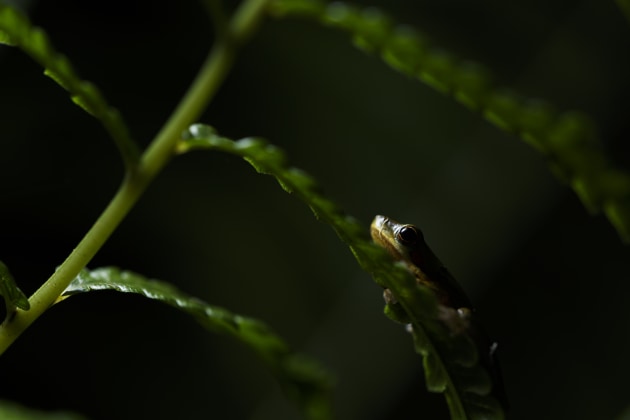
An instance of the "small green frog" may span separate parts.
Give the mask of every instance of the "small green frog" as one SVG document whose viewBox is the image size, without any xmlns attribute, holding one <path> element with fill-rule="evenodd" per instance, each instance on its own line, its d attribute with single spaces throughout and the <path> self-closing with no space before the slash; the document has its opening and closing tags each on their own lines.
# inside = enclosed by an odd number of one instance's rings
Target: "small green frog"
<svg viewBox="0 0 630 420">
<path fill-rule="evenodd" d="M 403 262 L 410 272 L 415 276 L 418 283 L 429 288 L 435 293 L 439 303 L 438 310 L 438 317 L 455 333 L 462 333 L 468 328 L 473 309 L 468 297 L 453 277 L 435 255 L 425 242 L 422 232 L 416 227 L 412 225 L 399 223 L 392 219 L 377 214 L 371 225 L 371 235 L 375 243 L 386 249 L 397 261 Z M 396 304 L 396 299 L 389 289 L 385 289 L 384 294 L 385 301 L 389 304 Z"/>
<path fill-rule="evenodd" d="M 507 409 L 507 400 L 503 386 L 502 376 L 496 355 L 497 343 L 490 339 L 473 315 L 474 311 L 473 307 L 465 292 L 428 246 L 420 229 L 413 225 L 399 223 L 394 220 L 377 214 L 372 223 L 370 229 L 374 242 L 388 251 L 396 261 L 402 262 L 415 277 L 417 282 L 433 291 L 438 299 L 438 309 L 437 318 L 454 334 L 467 334 L 474 342 L 480 355 L 480 362 L 490 374 L 494 382 L 493 393 Z M 384 290 L 384 297 L 387 304 L 396 306 L 397 300 L 388 288 Z"/>
</svg>

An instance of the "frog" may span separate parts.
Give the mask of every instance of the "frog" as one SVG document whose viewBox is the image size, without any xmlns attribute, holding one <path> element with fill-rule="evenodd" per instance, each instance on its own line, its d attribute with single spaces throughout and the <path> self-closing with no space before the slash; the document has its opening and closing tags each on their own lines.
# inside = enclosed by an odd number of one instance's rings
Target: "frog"
<svg viewBox="0 0 630 420">
<path fill-rule="evenodd" d="M 426 243 L 422 232 L 416 225 L 400 223 L 386 216 L 376 215 L 370 227 L 370 233 L 374 243 L 388 251 L 394 260 L 403 264 L 415 278 L 417 283 L 429 289 L 435 294 L 437 301 L 437 319 L 442 322 L 452 335 L 465 334 L 474 342 L 480 356 L 480 363 L 489 373 L 493 382 L 493 393 L 507 410 L 508 405 L 501 372 L 496 353 L 499 344 L 490 338 L 480 324 L 475 314 L 475 310 L 470 300 L 464 290 L 437 257 Z M 387 287 L 382 294 L 387 305 L 397 306 L 398 301 L 395 295 Z M 410 332 L 413 328 L 408 324 L 407 328 Z"/>
<path fill-rule="evenodd" d="M 403 224 L 385 216 L 377 215 L 371 224 L 370 231 L 373 241 L 378 245 L 387 250 L 396 261 L 402 262 L 413 275 L 418 283 L 428 288 L 436 295 L 438 302 L 438 318 L 445 323 L 451 332 L 458 335 L 469 329 L 473 311 L 472 305 L 465 292 L 425 242 L 423 232 L 417 227 L 410 224 Z M 397 304 L 397 299 L 388 288 L 382 293 L 386 304 Z"/>
</svg>

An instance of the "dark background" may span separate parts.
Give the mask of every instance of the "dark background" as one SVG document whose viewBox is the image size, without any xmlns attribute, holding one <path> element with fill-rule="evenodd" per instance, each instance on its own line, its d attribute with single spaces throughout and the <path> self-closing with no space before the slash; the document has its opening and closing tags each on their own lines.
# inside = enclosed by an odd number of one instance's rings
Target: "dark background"
<svg viewBox="0 0 630 420">
<path fill-rule="evenodd" d="M 542 156 L 517 139 L 425 85 L 393 71 L 379 59 L 354 49 L 345 34 L 305 20 L 267 21 L 241 55 L 215 101 L 201 119 L 229 137 L 263 136 L 286 151 L 292 163 L 315 176 L 328 195 L 367 226 L 376 213 L 420 225 L 429 243 L 469 293 L 489 331 L 497 338 L 514 419 L 608 419 L 617 417 L 628 405 L 630 257 L 605 217 L 589 215 L 571 190 L 553 178 Z M 283 191 L 271 177 L 260 176 L 241 159 L 218 153 L 198 153 L 177 158 L 159 177 L 90 266 L 115 265 L 170 282 L 205 301 L 267 322 L 296 348 L 316 358 L 336 373 L 336 407 L 339 419 L 448 418 L 442 396 L 425 392 L 420 362 L 404 329 L 383 317 L 381 292 L 327 225 L 319 223 L 303 203 Z M 43 409 L 71 409 L 94 419 L 174 418 L 285 419 L 298 417 L 256 355 L 233 340 L 208 333 L 181 313 L 139 297 L 102 292 L 71 299 L 47 312 L 0 359 L 0 397 Z M 628 105 L 630 62 L 630 25 L 612 1 L 372 1 L 361 4 L 378 6 L 428 35 L 437 45 L 492 68 L 498 83 L 533 98 L 544 98 L 561 109 L 585 111 L 597 121 L 606 147 L 620 166 L 630 167 Z M 99 124 L 81 110 L 20 50 L 0 47 L 0 255 L 27 294 L 32 293 L 76 245 L 115 192 L 124 172 L 115 148 Z M 199 2 L 127 1 L 91 2 L 59 0 L 33 3 L 28 12 L 33 21 L 46 29 L 58 50 L 67 54 L 83 77 L 96 83 L 125 117 L 137 141 L 145 146 L 159 129 L 191 81 L 212 42 L 212 29 Z"/>
</svg>

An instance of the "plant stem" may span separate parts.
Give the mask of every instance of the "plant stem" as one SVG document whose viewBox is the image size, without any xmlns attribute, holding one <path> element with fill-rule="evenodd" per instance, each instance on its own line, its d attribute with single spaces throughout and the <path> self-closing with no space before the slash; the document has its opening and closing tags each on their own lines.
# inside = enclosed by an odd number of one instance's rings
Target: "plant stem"
<svg viewBox="0 0 630 420">
<path fill-rule="evenodd" d="M 245 0 L 233 16 L 226 36 L 217 40 L 196 78 L 169 119 L 140 158 L 140 163 L 132 172 L 128 172 L 115 196 L 89 231 L 58 269 L 29 299 L 31 308 L 27 311 L 17 310 L 14 317 L 0 325 L 0 355 L 4 352 L 26 328 L 55 303 L 69 284 L 89 262 L 104 244 L 138 200 L 149 184 L 168 162 L 172 156 L 176 145 L 185 129 L 198 119 L 219 88 L 233 63 L 237 47 L 246 40 L 253 31 L 261 18 L 269 0 Z"/>
</svg>

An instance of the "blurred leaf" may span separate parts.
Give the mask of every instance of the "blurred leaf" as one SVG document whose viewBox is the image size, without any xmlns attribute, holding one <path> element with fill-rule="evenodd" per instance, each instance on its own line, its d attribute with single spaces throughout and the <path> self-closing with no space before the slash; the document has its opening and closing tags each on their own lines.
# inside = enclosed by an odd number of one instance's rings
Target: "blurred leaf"
<svg viewBox="0 0 630 420">
<path fill-rule="evenodd" d="M 285 342 L 263 323 L 257 320 L 234 314 L 222 308 L 209 305 L 199 299 L 187 295 L 168 283 L 155 280 L 150 280 L 138 274 L 109 267 L 92 270 L 84 270 L 75 278 L 64 292 L 60 301 L 76 294 L 93 291 L 106 290 L 138 294 L 169 305 L 190 315 L 206 328 L 211 331 L 232 336 L 246 344 L 256 352 L 271 369 L 288 397 L 295 401 L 310 419 L 331 419 L 330 393 L 331 379 L 327 372 L 315 362 L 290 350 Z"/>
<path fill-rule="evenodd" d="M 299 15 L 316 17 L 321 15 L 325 7 L 325 3 L 321 2 L 310 1 L 306 2 L 302 0 L 287 0 L 273 4 L 273 11 L 276 16 L 292 15 L 293 16 Z"/>
<path fill-rule="evenodd" d="M 85 417 L 73 413 L 59 412 L 46 412 L 27 408 L 13 402 L 0 400 L 0 419 L 5 420 L 85 420 Z"/>
<path fill-rule="evenodd" d="M 630 405 L 628 405 L 621 414 L 617 417 L 616 416 L 616 420 L 630 420 Z"/>
<path fill-rule="evenodd" d="M 628 20 L 630 20 L 630 0 L 616 0 L 616 1 L 618 5 L 622 10 Z"/>
<path fill-rule="evenodd" d="M 331 225 L 342 241 L 346 243 L 363 269 L 371 273 L 378 284 L 392 291 L 399 303 L 400 308 L 386 306 L 386 314 L 396 321 L 411 322 L 415 348 L 423 356 L 428 390 L 436 392 L 444 392 L 450 407 L 452 419 L 502 419 L 504 415 L 500 405 L 489 393 L 491 387 L 489 375 L 479 364 L 479 357 L 474 343 L 465 336 L 453 336 L 437 318 L 437 301 L 433 292 L 417 283 L 414 277 L 401 265 L 394 262 L 386 251 L 373 243 L 367 236 L 367 230 L 354 219 L 343 214 L 336 204 L 321 194 L 315 180 L 299 169 L 288 166 L 285 155 L 277 148 L 260 139 L 249 138 L 235 141 L 219 136 L 211 126 L 197 124 L 190 127 L 178 149 L 182 153 L 194 149 L 217 150 L 239 156 L 247 161 L 259 172 L 273 176 L 287 192 L 294 194 L 307 204 L 319 220 Z"/>
<path fill-rule="evenodd" d="M 33 27 L 26 16 L 6 5 L 0 3 L 0 43 L 18 47 L 45 68 L 45 74 L 51 78 L 70 93 L 72 101 L 101 122 L 116 144 L 127 166 L 133 166 L 139 157 L 139 152 L 136 145 L 129 135 L 127 127 L 118 111 L 107 104 L 99 89 L 91 83 L 80 79 L 73 69 L 68 59 L 54 50 L 46 34 L 41 28 Z"/>
<path fill-rule="evenodd" d="M 207 12 L 213 23 L 215 33 L 218 37 L 226 35 L 227 25 L 227 17 L 221 0 L 203 0 L 202 2 Z"/>
<path fill-rule="evenodd" d="M 0 295 L 5 299 L 7 310 L 7 317 L 13 312 L 16 307 L 26 311 L 30 308 L 30 304 L 26 296 L 19 288 L 16 283 L 7 266 L 0 260 Z"/>
<path fill-rule="evenodd" d="M 426 38 L 408 26 L 395 23 L 382 12 L 372 7 L 362 8 L 348 5 L 342 2 L 327 3 L 320 0 L 275 0 L 272 4 L 271 13 L 280 17 L 295 16 L 313 18 L 320 22 L 349 32 L 353 40 L 362 50 L 379 54 L 383 60 L 395 69 L 409 76 L 418 78 L 441 93 L 451 95 L 456 100 L 472 110 L 480 111 L 487 120 L 500 129 L 517 135 L 547 158 L 552 171 L 573 188 L 589 211 L 598 212 L 606 208 L 614 208 L 614 212 L 604 212 L 624 242 L 630 243 L 630 187 L 622 189 L 612 187 L 606 182 L 612 178 L 601 175 L 611 171 L 617 174 L 616 186 L 630 184 L 630 172 L 616 169 L 604 152 L 594 124 L 588 117 L 573 112 L 557 115 L 552 108 L 537 100 L 524 99 L 511 92 L 493 87 L 490 82 L 489 72 L 479 65 L 462 60 L 447 52 L 430 45 Z M 630 11 L 630 0 L 618 0 L 619 5 L 626 12 Z"/>
</svg>

